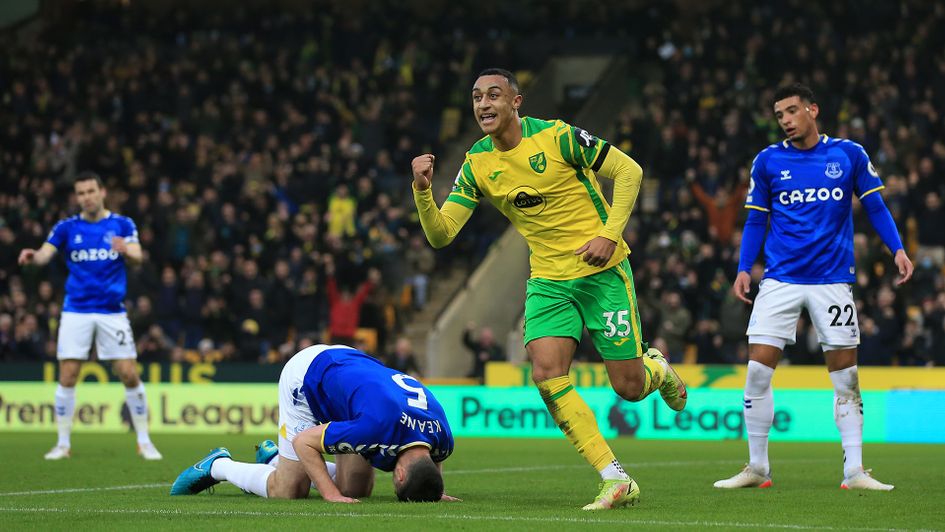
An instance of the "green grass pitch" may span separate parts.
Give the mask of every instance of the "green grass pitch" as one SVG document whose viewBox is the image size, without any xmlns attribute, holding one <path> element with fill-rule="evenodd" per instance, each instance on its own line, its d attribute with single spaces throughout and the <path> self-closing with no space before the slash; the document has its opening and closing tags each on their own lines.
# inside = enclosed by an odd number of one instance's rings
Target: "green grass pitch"
<svg viewBox="0 0 945 532">
<path fill-rule="evenodd" d="M 135 455 L 132 434 L 75 434 L 72 459 L 48 463 L 41 457 L 54 441 L 54 434 L 2 434 L 0 442 L 0 530 L 206 529 L 329 530 L 508 530 L 610 528 L 650 530 L 945 530 L 945 445 L 866 445 L 865 460 L 881 481 L 897 484 L 893 493 L 840 491 L 840 444 L 772 443 L 773 489 L 724 491 L 712 488 L 712 481 L 735 474 L 746 459 L 746 442 L 673 442 L 620 439 L 611 442 L 615 452 L 642 489 L 641 503 L 632 508 L 590 514 L 579 509 L 596 495 L 598 477 L 564 440 L 519 440 L 460 439 L 444 468 L 447 492 L 465 500 L 457 504 L 407 504 L 395 502 L 389 474 L 379 474 L 374 495 L 356 505 L 332 505 L 314 497 L 299 501 L 266 500 L 244 494 L 229 484 L 218 485 L 213 494 L 171 498 L 166 492 L 178 472 L 217 445 L 228 446 L 236 459 L 253 460 L 253 444 L 261 438 L 250 436 L 156 436 L 155 442 L 166 458 L 160 462 L 145 462 Z"/>
</svg>

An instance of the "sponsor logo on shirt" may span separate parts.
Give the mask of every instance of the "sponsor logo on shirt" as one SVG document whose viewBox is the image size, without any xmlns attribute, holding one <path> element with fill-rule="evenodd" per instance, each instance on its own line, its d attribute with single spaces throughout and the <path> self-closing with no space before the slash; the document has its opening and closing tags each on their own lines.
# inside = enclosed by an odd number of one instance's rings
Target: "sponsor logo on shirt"
<svg viewBox="0 0 945 532">
<path fill-rule="evenodd" d="M 112 260 L 117 260 L 120 256 L 118 252 L 113 250 L 102 248 L 87 249 L 73 250 L 70 254 L 70 260 L 73 262 L 90 262 Z"/>
<path fill-rule="evenodd" d="M 839 201 L 843 199 L 844 193 L 841 188 L 836 187 L 831 189 L 825 188 L 814 188 L 798 189 L 790 191 L 783 191 L 778 196 L 778 201 L 783 205 L 791 205 L 795 203 L 810 203 L 834 200 Z"/>
</svg>

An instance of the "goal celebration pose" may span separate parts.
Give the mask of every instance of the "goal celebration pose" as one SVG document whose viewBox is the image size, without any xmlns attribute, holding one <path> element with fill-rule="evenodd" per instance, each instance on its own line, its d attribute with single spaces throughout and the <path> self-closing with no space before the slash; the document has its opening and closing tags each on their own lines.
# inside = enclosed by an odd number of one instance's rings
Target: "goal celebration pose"
<svg viewBox="0 0 945 532">
<path fill-rule="evenodd" d="M 523 98 L 513 74 L 501 68 L 482 71 L 472 89 L 472 111 L 485 136 L 471 147 L 442 208 L 437 207 L 430 190 L 435 158 L 431 153 L 418 156 L 412 162 L 414 196 L 423 230 L 432 246 L 439 248 L 449 244 L 468 220 L 482 198 L 486 198 L 506 216 L 527 241 L 530 249 L 531 278 L 527 282 L 525 312 L 525 345 L 533 367 L 532 376 L 551 415 L 577 451 L 601 474 L 600 494 L 583 509 L 596 510 L 630 505 L 638 501 L 640 489 L 620 465 L 600 432 L 594 414 L 569 381 L 569 368 L 585 325 L 606 366 L 613 389 L 625 400 L 638 401 L 657 389 L 673 410 L 683 410 L 687 397 L 685 385 L 660 352 L 643 342 L 632 274 L 627 258 L 630 251 L 622 236 L 642 181 L 642 168 L 622 151 L 586 132 L 558 120 L 547 121 L 518 115 Z M 595 173 L 615 180 L 613 208 L 604 200 Z"/>
</svg>

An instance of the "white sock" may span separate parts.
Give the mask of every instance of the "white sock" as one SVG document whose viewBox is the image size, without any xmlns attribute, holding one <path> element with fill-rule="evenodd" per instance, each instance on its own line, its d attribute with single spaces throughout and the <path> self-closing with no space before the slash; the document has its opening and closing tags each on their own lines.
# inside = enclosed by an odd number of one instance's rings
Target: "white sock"
<svg viewBox="0 0 945 532">
<path fill-rule="evenodd" d="M 334 462 L 326 461 L 327 470 L 333 482 L 336 478 L 336 474 L 337 466 Z M 279 455 L 277 455 L 267 463 L 274 468 L 279 464 Z M 314 482 L 312 485 L 314 486 Z"/>
<path fill-rule="evenodd" d="M 834 406 L 834 415 L 836 425 L 840 433 L 842 446 L 844 454 L 844 477 L 848 478 L 854 474 L 862 468 L 862 446 L 863 418 L 862 401 L 858 381 L 858 369 L 855 365 L 848 368 L 828 373 L 835 389 Z"/>
<path fill-rule="evenodd" d="M 269 477 L 276 469 L 269 464 L 253 464 L 234 461 L 228 458 L 219 458 L 213 461 L 211 469 L 211 476 L 217 481 L 228 481 L 241 489 L 245 492 L 252 493 L 265 498 L 269 495 L 267 483 Z"/>
<path fill-rule="evenodd" d="M 67 447 L 71 447 L 71 431 L 75 407 L 75 387 L 66 388 L 59 384 L 56 389 L 54 397 L 54 402 L 58 433 L 58 439 L 57 446 Z"/>
<path fill-rule="evenodd" d="M 147 400 L 143 382 L 139 382 L 138 386 L 134 388 L 126 388 L 126 402 L 128 406 L 132 423 L 137 435 L 137 443 L 142 444 L 151 444 L 148 429 Z"/>
<path fill-rule="evenodd" d="M 616 479 L 625 480 L 630 478 L 617 460 L 614 460 L 599 472 L 603 480 L 614 480 Z"/>
<path fill-rule="evenodd" d="M 748 438 L 750 459 L 749 464 L 752 468 L 766 475 L 770 474 L 770 469 L 768 457 L 768 438 L 773 419 L 774 409 L 771 382 L 774 369 L 753 360 L 748 363 L 743 409 Z"/>
</svg>

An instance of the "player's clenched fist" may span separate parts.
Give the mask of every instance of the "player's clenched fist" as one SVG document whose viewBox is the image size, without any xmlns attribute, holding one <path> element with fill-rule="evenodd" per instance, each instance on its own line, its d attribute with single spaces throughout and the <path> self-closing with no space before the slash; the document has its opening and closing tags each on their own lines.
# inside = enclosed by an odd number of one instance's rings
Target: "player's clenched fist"
<svg viewBox="0 0 945 532">
<path fill-rule="evenodd" d="M 35 249 L 23 249 L 20 254 L 18 258 L 18 264 L 21 265 L 29 264 L 32 261 L 35 254 Z"/>
<path fill-rule="evenodd" d="M 435 156 L 431 154 L 423 154 L 413 159 L 412 164 L 412 169 L 414 180 L 414 185 L 417 190 L 424 190 L 430 187 L 434 168 Z"/>
</svg>

